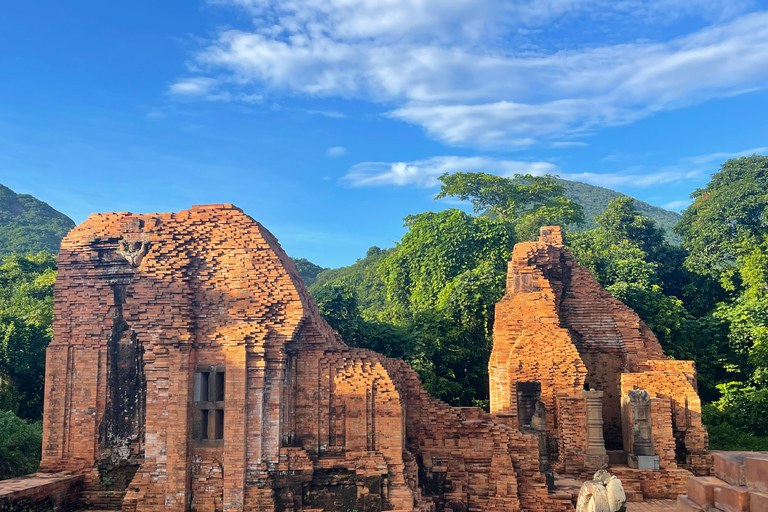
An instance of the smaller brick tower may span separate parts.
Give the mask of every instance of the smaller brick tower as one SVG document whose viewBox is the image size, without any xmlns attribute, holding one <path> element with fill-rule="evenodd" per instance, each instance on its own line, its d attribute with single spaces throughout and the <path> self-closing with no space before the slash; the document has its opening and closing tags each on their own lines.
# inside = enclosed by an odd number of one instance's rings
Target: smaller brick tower
<svg viewBox="0 0 768 512">
<path fill-rule="evenodd" d="M 611 460 L 612 466 L 626 464 L 632 455 L 658 458 L 650 460 L 641 459 L 641 463 L 656 463 L 679 486 L 667 494 L 684 493 L 685 469 L 697 474 L 707 474 L 712 458 L 706 453 L 707 433 L 701 422 L 701 406 L 696 390 L 696 375 L 693 361 L 674 361 L 664 356 L 655 336 L 633 311 L 602 288 L 587 269 L 579 266 L 564 246 L 560 227 L 542 227 L 539 241 L 516 244 L 508 269 L 506 294 L 496 307 L 493 350 L 489 365 L 491 401 L 491 413 L 505 416 L 521 427 L 530 419 L 532 403 L 540 400 L 546 408 L 546 428 L 552 466 L 561 473 L 586 474 Z M 653 445 L 653 455 L 634 454 L 633 448 L 641 439 L 631 435 L 641 428 Z M 651 405 L 644 407 L 628 399 L 630 390 L 647 390 Z"/>
</svg>

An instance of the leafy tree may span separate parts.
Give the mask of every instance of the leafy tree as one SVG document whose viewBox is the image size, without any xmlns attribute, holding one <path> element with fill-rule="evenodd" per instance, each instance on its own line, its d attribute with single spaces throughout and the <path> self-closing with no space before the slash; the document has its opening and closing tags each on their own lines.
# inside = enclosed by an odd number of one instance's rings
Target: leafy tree
<svg viewBox="0 0 768 512">
<path fill-rule="evenodd" d="M 726 434 L 739 439 L 740 447 L 768 446 L 768 432 L 764 429 L 768 400 L 768 285 L 768 181 L 768 157 L 755 155 L 726 161 L 704 189 L 698 189 L 692 195 L 694 203 L 685 210 L 676 231 L 683 236 L 683 245 L 689 252 L 684 265 L 693 272 L 719 281 L 725 294 L 712 315 L 728 326 L 728 341 L 737 358 L 726 367 L 732 372 L 732 381 L 719 386 L 722 397 L 708 408 L 708 417 L 717 435 L 712 440 L 713 447 L 734 447 L 727 440 Z"/>
<path fill-rule="evenodd" d="M 31 423 L 19 418 L 12 411 L 0 411 L 0 480 L 34 473 L 38 468 L 42 453 L 42 421 Z"/>
<path fill-rule="evenodd" d="M 703 407 L 702 418 L 708 429 L 711 449 L 731 450 L 768 451 L 768 423 L 764 420 L 768 414 L 768 389 L 745 386 L 739 382 L 728 382 L 718 386 L 722 396 L 716 401 Z"/>
<path fill-rule="evenodd" d="M 583 224 L 583 208 L 577 202 L 564 198 L 564 188 L 552 175 L 538 176 L 517 174 L 511 179 L 481 172 L 465 173 L 444 174 L 438 178 L 442 182 L 441 190 L 434 199 L 439 199 L 451 196 L 463 200 L 471 200 L 475 214 L 488 213 L 496 218 L 514 224 L 519 239 L 526 239 L 536 238 L 539 226 L 549 225 Z"/>
<path fill-rule="evenodd" d="M 603 213 L 597 216 L 595 220 L 600 229 L 600 234 L 603 239 L 604 243 L 615 245 L 627 242 L 649 255 L 653 255 L 664 243 L 664 231 L 656 226 L 654 221 L 638 212 L 632 198 L 626 196 L 612 200 Z"/>
<path fill-rule="evenodd" d="M 509 223 L 501 220 L 484 217 L 473 217 L 457 209 L 450 209 L 438 213 L 430 212 L 409 216 L 405 220 L 409 229 L 395 249 L 382 263 L 380 271 L 386 288 L 389 317 L 399 322 L 407 321 L 417 312 L 431 309 L 437 306 L 439 296 L 449 282 L 461 274 L 485 264 L 503 274 L 515 242 L 515 235 Z"/>
<path fill-rule="evenodd" d="M 53 286 L 56 274 L 56 267 L 53 255 L 42 252 L 35 256 L 9 256 L 0 268 L 0 408 L 13 411 L 23 418 L 36 419 L 42 416 L 45 355 L 45 350 L 52 337 L 53 301 Z"/>
<path fill-rule="evenodd" d="M 363 318 L 358 307 L 355 290 L 349 286 L 331 283 L 316 289 L 314 295 L 321 313 L 326 320 L 341 336 L 344 341 L 351 346 L 370 349 L 388 356 L 408 360 L 413 356 L 413 340 L 406 330 L 395 325 L 374 321 L 368 321 Z"/>
<path fill-rule="evenodd" d="M 768 197 L 768 157 L 755 155 L 726 161 L 704 189 L 699 189 L 691 195 L 696 200 L 684 213 L 677 230 L 684 238 L 684 245 L 690 252 L 684 263 L 695 272 L 718 279 L 725 290 L 730 293 L 733 299 L 720 302 L 716 316 L 730 323 L 729 339 L 733 348 L 744 357 L 740 370 L 747 375 L 750 383 L 761 388 L 768 386 Z"/>
<path fill-rule="evenodd" d="M 704 189 L 698 189 L 690 196 L 695 200 L 683 213 L 682 219 L 675 229 L 684 239 L 683 245 L 690 252 L 685 265 L 697 273 L 709 275 L 722 281 L 727 288 L 739 287 L 737 271 L 740 265 L 738 260 L 756 244 L 764 242 L 768 225 L 768 157 L 754 155 L 726 161 Z"/>
<path fill-rule="evenodd" d="M 368 249 L 365 258 L 357 260 L 353 265 L 335 269 L 326 269 L 319 273 L 315 282 L 309 287 L 309 291 L 316 296 L 320 289 L 327 285 L 339 285 L 354 290 L 356 298 L 362 317 L 368 320 L 376 320 L 382 315 L 386 307 L 386 292 L 384 283 L 379 273 L 379 268 L 384 259 L 394 250 L 390 249 L 383 250 L 378 247 L 374 246 Z"/>
<path fill-rule="evenodd" d="M 311 286 L 316 280 L 319 273 L 326 269 L 315 264 L 304 258 L 291 258 L 300 276 L 307 287 Z"/>
</svg>

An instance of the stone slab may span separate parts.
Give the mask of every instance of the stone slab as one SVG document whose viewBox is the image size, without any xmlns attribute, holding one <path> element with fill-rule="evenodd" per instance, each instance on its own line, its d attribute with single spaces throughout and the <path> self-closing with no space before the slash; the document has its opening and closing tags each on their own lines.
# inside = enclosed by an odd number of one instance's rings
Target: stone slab
<svg viewBox="0 0 768 512">
<path fill-rule="evenodd" d="M 700 512 L 706 510 L 684 494 L 677 497 L 677 505 L 675 510 L 678 512 Z"/>
<path fill-rule="evenodd" d="M 634 469 L 653 470 L 658 470 L 660 469 L 658 456 L 638 456 L 631 454 L 629 454 L 627 459 L 629 467 Z"/>
<path fill-rule="evenodd" d="M 718 451 L 713 453 L 713 461 L 714 475 L 724 481 L 731 485 L 742 486 L 746 484 L 744 469 L 744 464 L 747 457 L 754 454 L 754 452 L 734 451 Z"/>
</svg>

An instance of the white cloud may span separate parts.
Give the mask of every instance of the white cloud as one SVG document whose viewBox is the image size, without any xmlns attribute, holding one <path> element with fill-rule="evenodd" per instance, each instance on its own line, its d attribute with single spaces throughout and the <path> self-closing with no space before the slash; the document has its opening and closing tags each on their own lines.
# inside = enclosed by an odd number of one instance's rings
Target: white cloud
<svg viewBox="0 0 768 512">
<path fill-rule="evenodd" d="M 332 147 L 328 149 L 326 153 L 328 157 L 332 158 L 341 156 L 346 155 L 347 151 L 345 147 L 337 146 L 336 147 Z"/>
<path fill-rule="evenodd" d="M 562 172 L 558 166 L 550 162 L 540 161 L 514 161 L 482 156 L 475 157 L 441 156 L 408 162 L 361 162 L 351 167 L 341 181 L 352 187 L 398 186 L 434 187 L 439 184 L 438 177 L 445 173 L 451 174 L 457 172 L 483 172 L 508 177 L 518 174 L 542 175 L 547 174 L 558 176 L 563 179 L 588 183 L 609 188 L 646 188 L 674 183 L 702 181 L 710 174 L 717 171 L 717 165 L 728 159 L 768 152 L 768 147 L 759 147 L 736 152 L 721 152 L 680 159 L 676 164 L 666 166 L 655 172 L 639 172 L 643 170 L 636 168 L 614 173 L 598 173 L 590 172 L 572 173 Z"/>
<path fill-rule="evenodd" d="M 585 15 L 595 19 L 628 18 L 641 23 L 662 23 L 688 16 L 696 16 L 712 20 L 728 18 L 742 11 L 755 3 L 749 0 L 506 0 L 502 2 L 497 0 L 209 0 L 211 4 L 228 5 L 244 8 L 254 16 L 254 23 L 272 36 L 303 31 L 310 34 L 329 33 L 338 38 L 351 40 L 368 39 L 442 42 L 476 40 L 506 33 L 510 27 L 541 27 L 564 15 L 580 16 Z"/>
<path fill-rule="evenodd" d="M 578 141 L 558 141 L 552 143 L 551 146 L 555 148 L 564 148 L 585 147 L 590 145 L 586 142 Z"/>
<path fill-rule="evenodd" d="M 215 79 L 203 77 L 195 77 L 180 80 L 170 86 L 169 91 L 172 94 L 190 96 L 194 96 L 205 95 L 209 93 L 211 89 L 215 87 L 217 83 Z"/>
<path fill-rule="evenodd" d="M 366 187 L 392 185 L 403 186 L 435 187 L 439 182 L 437 178 L 444 173 L 467 172 L 476 172 L 480 171 L 510 177 L 516 174 L 529 174 L 538 175 L 558 173 L 558 166 L 548 162 L 534 162 L 503 160 L 486 157 L 473 157 L 442 156 L 410 162 L 364 162 L 354 165 L 341 180 L 354 187 Z"/>
<path fill-rule="evenodd" d="M 450 144 L 489 147 L 519 147 L 613 125 L 630 123 L 654 113 L 760 88 L 768 77 L 768 12 L 743 14 L 753 3 L 745 0 L 509 0 L 262 0 L 218 0 L 213 3 L 242 7 L 252 14 L 254 26 L 248 29 L 226 29 L 194 59 L 202 75 L 215 74 L 220 78 L 192 77 L 171 85 L 171 93 L 221 99 L 209 92 L 221 88 L 220 97 L 230 91 L 285 92 L 324 97 L 355 97 L 394 105 L 390 117 L 423 127 L 433 138 Z M 669 22 L 686 16 L 707 20 L 715 24 L 669 41 L 639 42 L 634 39 L 621 43 L 574 46 L 567 40 L 545 49 L 525 34 L 557 29 L 557 23 L 587 19 L 599 24 L 605 19 L 635 24 Z"/>
<path fill-rule="evenodd" d="M 670 202 L 661 207 L 668 210 L 679 211 L 691 204 L 692 200 L 687 199 L 685 200 L 678 200 Z"/>
<path fill-rule="evenodd" d="M 589 172 L 577 173 L 561 173 L 559 177 L 569 180 L 585 182 L 609 188 L 646 188 L 673 183 L 703 181 L 711 174 L 718 171 L 718 166 L 726 160 L 754 154 L 764 154 L 768 151 L 768 147 L 758 147 L 735 152 L 719 152 L 680 159 L 676 164 L 666 166 L 655 172 L 638 172 L 638 169 L 615 173 L 593 173 Z M 690 203 L 685 201 L 685 205 Z"/>
</svg>

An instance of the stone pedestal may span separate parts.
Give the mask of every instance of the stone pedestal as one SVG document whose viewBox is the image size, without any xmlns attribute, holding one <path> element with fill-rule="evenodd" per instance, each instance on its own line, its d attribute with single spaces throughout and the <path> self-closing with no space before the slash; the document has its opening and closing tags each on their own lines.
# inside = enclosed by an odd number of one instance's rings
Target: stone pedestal
<svg viewBox="0 0 768 512">
<path fill-rule="evenodd" d="M 585 400 L 586 418 L 586 447 L 584 459 L 584 464 L 587 469 L 599 469 L 608 465 L 608 456 L 606 452 L 603 434 L 602 403 L 603 391 L 583 391 L 583 395 Z"/>
<path fill-rule="evenodd" d="M 647 390 L 629 390 L 628 395 L 630 407 L 632 423 L 632 453 L 637 456 L 653 456 L 654 452 L 652 432 L 651 411 L 651 404 L 650 395 Z"/>
<path fill-rule="evenodd" d="M 530 425 L 531 431 L 537 436 L 539 448 L 539 460 L 540 470 L 542 473 L 549 470 L 549 458 L 546 439 L 546 408 L 542 401 L 536 401 L 534 408 L 534 413 Z"/>
<path fill-rule="evenodd" d="M 660 469 L 658 456 L 640 456 L 632 454 L 628 454 L 628 458 L 627 462 L 629 467 L 635 469 L 639 469 L 658 470 Z"/>
<path fill-rule="evenodd" d="M 627 396 L 623 398 L 622 403 L 624 429 L 625 445 L 628 449 L 627 463 L 632 468 L 639 469 L 660 470 L 659 457 L 654 453 L 651 414 L 651 400 L 649 392 L 643 389 L 635 389 L 627 391 Z"/>
</svg>

